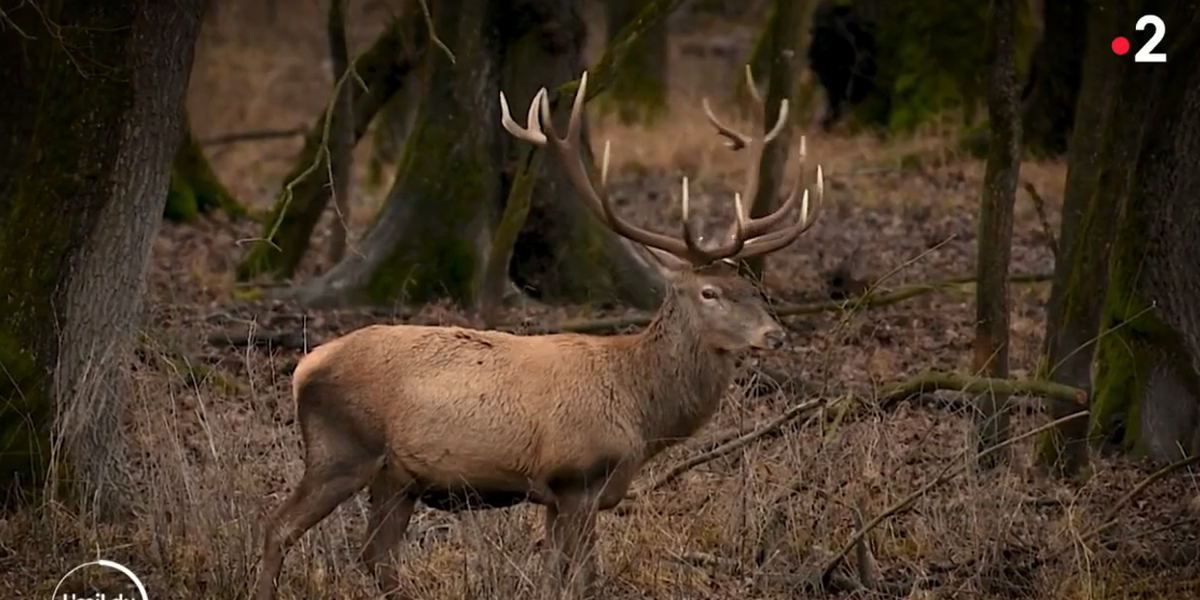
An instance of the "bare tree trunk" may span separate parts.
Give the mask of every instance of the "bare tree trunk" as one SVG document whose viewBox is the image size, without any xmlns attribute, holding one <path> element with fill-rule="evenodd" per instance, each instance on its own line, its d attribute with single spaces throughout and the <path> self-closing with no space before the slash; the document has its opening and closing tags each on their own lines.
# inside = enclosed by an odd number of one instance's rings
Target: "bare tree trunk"
<svg viewBox="0 0 1200 600">
<path fill-rule="evenodd" d="M 327 147 L 325 115 L 323 111 L 311 130 L 291 172 L 285 177 L 275 205 L 266 219 L 262 239 L 251 244 L 237 268 L 237 277 L 241 282 L 266 274 L 279 278 L 290 278 L 299 265 L 307 249 L 312 232 L 327 206 L 329 195 L 325 189 L 329 183 L 328 168 L 322 149 Z M 352 81 L 346 81 L 354 95 L 354 137 L 356 142 L 364 135 L 371 121 L 385 103 L 397 93 L 409 73 L 419 65 L 427 48 L 427 29 L 419 7 L 410 7 L 410 11 L 396 20 L 368 50 L 354 61 L 355 70 L 366 84 L 366 90 Z M 338 118 L 335 114 L 328 131 L 336 131 Z"/>
<path fill-rule="evenodd" d="M 355 83 L 348 78 L 342 85 L 335 100 L 333 126 L 330 132 L 330 191 L 335 201 L 335 211 L 331 224 L 328 258 L 330 265 L 337 264 L 344 256 L 347 240 L 347 222 L 350 218 L 351 179 L 354 147 L 357 141 L 354 129 L 353 87 Z M 345 0 L 330 0 L 327 27 L 329 41 L 332 73 L 335 84 L 346 76 L 350 66 L 350 53 L 346 33 Z"/>
<path fill-rule="evenodd" d="M 616 75 L 610 89 L 611 94 L 603 98 L 613 104 L 621 121 L 627 123 L 654 123 L 666 113 L 669 69 L 669 22 L 664 19 L 646 32 L 615 66 Z M 615 40 L 622 29 L 633 21 L 652 0 L 610 0 L 606 5 L 607 36 L 610 43 Z"/>
<path fill-rule="evenodd" d="M 70 493 L 106 517 L 121 509 L 127 476 L 122 430 L 126 377 L 122 369 L 137 321 L 153 237 L 161 221 L 171 163 L 181 140 L 185 96 L 205 0 L 95 2 L 80 0 L 36 4 L 5 0 L 2 7 L 10 31 L 0 37 L 0 77 L 6 84 L 6 100 L 0 104 L 0 290 L 0 361 L 6 373 L 0 380 L 0 439 L 5 440 L 0 466 L 5 483 L 2 500 L 9 502 L 42 488 Z"/>
<path fill-rule="evenodd" d="M 976 270 L 977 274 L 976 315 L 973 368 L 976 373 L 998 378 L 1008 378 L 1009 312 L 1007 282 L 1011 252 L 1014 201 L 1020 168 L 1020 119 L 1015 66 L 1016 0 L 993 0 L 988 40 L 989 78 L 987 97 L 991 133 L 981 206 Z M 978 400 L 974 429 L 978 449 L 984 450 L 1008 438 L 1008 396 L 993 392 L 981 395 Z M 981 466 L 990 467 L 1006 459 L 1001 452 L 991 453 Z"/>
<path fill-rule="evenodd" d="M 1122 118 L 1123 115 L 1144 115 L 1151 70 L 1141 69 L 1111 52 L 1110 42 L 1124 27 L 1131 14 L 1117 2 L 1106 0 L 1090 9 L 1087 27 L 1089 39 L 1080 96 L 1090 100 L 1079 105 L 1072 130 L 1067 181 L 1064 195 L 1058 255 L 1049 303 L 1044 353 L 1039 376 L 1089 392 L 1091 397 L 1094 342 L 1099 332 L 1104 295 L 1109 283 L 1110 259 L 1127 190 L 1134 172 L 1145 123 L 1142 118 Z M 1076 420 L 1048 432 L 1040 442 L 1038 462 L 1062 476 L 1079 475 L 1088 463 L 1088 422 Z M 1061 400 L 1047 400 L 1047 410 L 1054 420 L 1085 410 L 1089 406 Z"/>
<path fill-rule="evenodd" d="M 1087 0 L 1045 0 L 1042 4 L 1044 25 L 1042 35 L 1033 52 L 1030 71 L 1023 100 L 1024 147 L 1041 155 L 1060 155 L 1066 152 L 1075 117 L 1076 104 L 1080 94 L 1084 53 L 1088 42 L 1089 13 Z M 1096 96 L 1085 96 L 1089 102 L 1104 100 Z"/>
<path fill-rule="evenodd" d="M 1200 452 L 1200 272 L 1195 266 L 1200 263 L 1200 207 L 1195 198 L 1200 186 L 1200 1 L 1143 1 L 1117 13 L 1127 23 L 1144 14 L 1156 14 L 1170 26 L 1159 49 L 1169 57 L 1166 64 L 1130 64 L 1124 76 L 1145 77 L 1140 86 L 1146 103 L 1139 113 L 1114 113 L 1114 137 L 1120 134 L 1121 124 L 1131 121 L 1145 133 L 1113 141 L 1119 144 L 1135 144 L 1132 159 L 1137 168 L 1125 187 L 1125 208 L 1113 256 L 1111 279 L 1103 311 L 1091 418 L 1099 436 L 1163 462 Z M 1152 34 L 1147 30 L 1130 41 L 1136 49 Z"/>
</svg>

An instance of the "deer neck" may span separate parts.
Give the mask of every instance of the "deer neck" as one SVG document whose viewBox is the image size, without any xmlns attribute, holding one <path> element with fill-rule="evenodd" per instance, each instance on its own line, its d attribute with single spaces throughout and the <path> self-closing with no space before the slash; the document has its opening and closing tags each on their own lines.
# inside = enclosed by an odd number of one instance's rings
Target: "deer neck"
<svg viewBox="0 0 1200 600">
<path fill-rule="evenodd" d="M 647 442 L 647 458 L 689 437 L 706 424 L 715 413 L 723 395 L 734 378 L 735 356 L 720 352 L 702 343 L 701 334 L 684 310 L 673 298 L 669 296 L 654 319 L 641 335 L 629 356 L 632 360 L 631 371 L 636 374 L 633 383 L 636 393 L 641 431 Z"/>
</svg>

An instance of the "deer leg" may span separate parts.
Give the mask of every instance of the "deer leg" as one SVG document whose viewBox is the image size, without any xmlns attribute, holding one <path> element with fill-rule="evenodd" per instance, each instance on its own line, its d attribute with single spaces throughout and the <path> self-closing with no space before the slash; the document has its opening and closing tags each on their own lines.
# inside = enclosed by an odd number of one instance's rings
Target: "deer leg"
<svg viewBox="0 0 1200 600">
<path fill-rule="evenodd" d="M 545 507 L 545 532 L 544 543 L 545 563 L 543 581 L 543 600 L 557 600 L 561 595 L 561 582 L 565 580 L 566 572 L 566 563 L 562 547 L 562 524 L 560 520 L 558 506 L 548 503 Z"/>
<path fill-rule="evenodd" d="M 286 553 L 294 543 L 310 529 L 327 516 L 339 505 L 364 487 L 381 466 L 383 459 L 373 460 L 363 456 L 354 460 L 344 459 L 309 465 L 296 488 L 285 502 L 271 517 L 265 529 L 260 571 L 256 587 L 258 600 L 273 600 L 278 576 Z"/>
<path fill-rule="evenodd" d="M 399 546 L 405 535 L 416 503 L 416 498 L 406 493 L 403 487 L 388 470 L 384 470 L 370 483 L 370 513 L 363 553 L 364 563 L 386 597 L 392 598 L 400 586 L 398 569 L 396 562 L 399 552 Z"/>
<path fill-rule="evenodd" d="M 556 507 L 547 507 L 547 540 L 550 544 L 547 566 L 547 583 L 552 586 L 553 597 L 557 597 L 566 589 L 570 589 L 573 597 L 580 598 L 585 597 L 593 590 L 595 573 L 593 551 L 595 543 L 595 525 L 597 513 L 594 500 L 582 494 L 560 499 Z"/>
</svg>

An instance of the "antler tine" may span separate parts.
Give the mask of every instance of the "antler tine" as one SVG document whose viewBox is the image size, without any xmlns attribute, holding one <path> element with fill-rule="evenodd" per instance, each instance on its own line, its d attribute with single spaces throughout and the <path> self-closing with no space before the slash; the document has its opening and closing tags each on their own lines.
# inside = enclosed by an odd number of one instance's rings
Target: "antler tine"
<svg viewBox="0 0 1200 600">
<path fill-rule="evenodd" d="M 709 122 L 717 129 L 717 133 L 727 138 L 726 146 L 736 151 L 747 147 L 751 144 L 752 140 L 749 136 L 733 129 L 719 120 L 712 111 L 707 98 L 706 97 L 701 100 L 703 109 Z"/>
<path fill-rule="evenodd" d="M 801 195 L 801 190 L 806 188 L 805 182 L 806 158 L 806 137 L 802 135 L 800 139 L 800 145 L 798 153 L 798 160 L 800 167 L 800 172 L 793 185 L 781 199 L 782 203 L 776 210 L 765 216 L 751 219 L 745 224 L 746 236 L 751 239 L 761 236 L 775 229 L 799 203 Z"/>
<path fill-rule="evenodd" d="M 816 169 L 816 194 L 815 207 L 810 207 L 809 196 L 809 191 L 805 189 L 802 197 L 800 215 L 797 221 L 787 229 L 777 230 L 747 242 L 735 258 L 743 259 L 748 257 L 767 254 L 781 249 L 791 244 L 801 235 L 811 228 L 819 218 L 824 199 L 824 188 L 822 167 L 818 165 Z"/>
<path fill-rule="evenodd" d="M 543 86 L 535 95 L 528 111 L 526 127 L 522 127 L 512 119 L 510 111 L 504 92 L 500 91 L 500 101 L 502 114 L 501 119 L 502 126 L 511 134 L 519 139 L 538 145 L 545 145 L 547 140 L 537 119 L 537 109 L 547 92 Z"/>
<path fill-rule="evenodd" d="M 765 105 L 764 101 L 760 94 L 759 94 L 756 82 L 753 76 L 751 65 L 748 62 L 745 66 L 746 81 L 749 93 L 753 99 L 760 107 Z"/>
<path fill-rule="evenodd" d="M 592 182 L 581 156 L 582 144 L 581 139 L 583 110 L 585 102 L 588 73 L 584 71 L 580 79 L 580 83 L 574 99 L 565 136 L 560 138 L 554 127 L 548 95 L 545 89 L 540 90 L 530 107 L 529 127 L 522 128 L 512 121 L 505 97 L 501 93 L 502 122 L 506 130 L 517 138 L 539 145 L 549 146 L 564 169 L 568 179 L 593 214 L 617 234 L 644 245 L 658 249 L 686 260 L 693 260 L 694 255 L 683 241 L 666 235 L 640 228 L 625 221 L 616 214 L 604 186 L 607 176 L 610 147 L 607 141 L 601 169 L 601 185 L 598 189 Z M 540 111 L 540 125 L 537 118 Z"/>
</svg>

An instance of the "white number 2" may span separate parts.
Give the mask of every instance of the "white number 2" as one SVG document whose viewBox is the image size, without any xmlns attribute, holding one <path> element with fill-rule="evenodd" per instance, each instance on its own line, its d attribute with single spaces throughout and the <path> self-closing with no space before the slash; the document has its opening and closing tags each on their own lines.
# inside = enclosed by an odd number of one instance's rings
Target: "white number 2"
<svg viewBox="0 0 1200 600">
<path fill-rule="evenodd" d="M 1137 21 L 1135 29 L 1139 31 L 1143 30 L 1149 25 L 1154 26 L 1154 33 L 1150 40 L 1135 54 L 1134 62 L 1139 63 L 1163 63 L 1167 62 L 1167 57 L 1165 53 L 1152 51 L 1162 40 L 1165 34 L 1165 24 L 1162 19 L 1155 15 L 1144 15 Z"/>
</svg>

